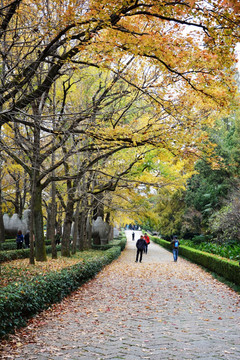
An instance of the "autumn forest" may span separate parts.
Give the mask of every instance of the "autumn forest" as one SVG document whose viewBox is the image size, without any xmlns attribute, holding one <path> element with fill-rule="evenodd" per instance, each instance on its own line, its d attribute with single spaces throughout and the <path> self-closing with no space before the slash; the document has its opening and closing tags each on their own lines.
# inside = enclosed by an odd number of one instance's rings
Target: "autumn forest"
<svg viewBox="0 0 240 360">
<path fill-rule="evenodd" d="M 236 46 L 240 41 L 240 14 L 239 2 L 234 0 L 190 0 L 186 1 L 132 0 L 111 1 L 101 0 L 0 0 L 0 135 L 1 162 L 0 185 L 0 238 L 4 242 L 3 214 L 18 214 L 20 219 L 25 209 L 31 209 L 30 228 L 31 245 L 34 235 L 37 261 L 46 260 L 45 235 L 52 243 L 54 253 L 56 229 L 62 229 L 62 255 L 70 256 L 69 240 L 73 221 L 77 225 L 80 250 L 88 249 L 91 245 L 86 228 L 98 214 L 119 227 L 133 222 L 150 231 L 155 230 L 168 240 L 175 232 L 185 239 L 202 236 L 224 242 L 231 240 L 240 242 L 240 141 L 239 74 L 237 70 Z"/>
</svg>

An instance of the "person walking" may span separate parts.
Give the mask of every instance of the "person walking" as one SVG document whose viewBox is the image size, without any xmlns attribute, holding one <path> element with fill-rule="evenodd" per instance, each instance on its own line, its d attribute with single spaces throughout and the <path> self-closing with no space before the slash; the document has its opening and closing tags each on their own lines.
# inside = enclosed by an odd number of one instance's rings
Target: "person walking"
<svg viewBox="0 0 240 360">
<path fill-rule="evenodd" d="M 29 248 L 30 246 L 30 236 L 29 238 L 30 234 L 30 232 L 31 231 L 27 230 L 25 235 L 24 236 L 25 248 Z"/>
<path fill-rule="evenodd" d="M 138 240 L 137 239 L 136 245 L 137 249 L 136 260 L 135 262 L 138 262 L 138 257 L 139 259 L 140 264 L 142 261 L 142 255 L 146 245 L 146 242 L 142 234 Z M 139 257 L 140 255 L 140 259 Z"/>
<path fill-rule="evenodd" d="M 132 241 L 136 240 L 135 239 L 135 234 L 133 230 L 132 235 Z"/>
<path fill-rule="evenodd" d="M 55 236 L 55 243 L 56 245 L 60 245 L 61 240 L 61 236 L 60 231 L 57 231 L 56 235 Z"/>
<path fill-rule="evenodd" d="M 24 238 L 21 230 L 19 230 L 16 237 L 17 249 L 22 249 L 23 245 Z"/>
<path fill-rule="evenodd" d="M 147 234 L 146 232 L 144 235 L 144 238 L 146 242 L 145 251 L 144 251 L 147 255 L 148 250 L 148 246 L 150 243 L 150 239 L 148 235 Z"/>
<path fill-rule="evenodd" d="M 179 246 L 180 244 L 177 236 L 175 236 L 177 235 L 173 236 L 173 240 L 171 242 L 173 250 L 173 256 L 174 262 L 177 262 L 178 258 Z"/>
</svg>

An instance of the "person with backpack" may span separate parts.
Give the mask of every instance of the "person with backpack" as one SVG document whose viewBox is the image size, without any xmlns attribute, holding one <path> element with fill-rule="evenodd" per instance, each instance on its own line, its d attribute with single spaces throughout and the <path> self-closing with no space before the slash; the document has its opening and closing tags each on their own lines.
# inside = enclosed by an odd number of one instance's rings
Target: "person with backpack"
<svg viewBox="0 0 240 360">
<path fill-rule="evenodd" d="M 173 241 L 172 239 L 171 243 L 173 250 L 173 256 L 174 262 L 177 262 L 178 257 L 179 247 L 180 244 L 177 236 L 175 236 L 177 235 L 173 236 Z"/>
<path fill-rule="evenodd" d="M 142 234 L 138 240 L 137 239 L 136 245 L 137 249 L 136 260 L 135 262 L 138 262 L 138 257 L 141 264 L 142 261 L 142 257 L 143 251 L 144 251 L 146 246 L 146 242 Z M 139 257 L 140 254 L 140 259 Z"/>
</svg>

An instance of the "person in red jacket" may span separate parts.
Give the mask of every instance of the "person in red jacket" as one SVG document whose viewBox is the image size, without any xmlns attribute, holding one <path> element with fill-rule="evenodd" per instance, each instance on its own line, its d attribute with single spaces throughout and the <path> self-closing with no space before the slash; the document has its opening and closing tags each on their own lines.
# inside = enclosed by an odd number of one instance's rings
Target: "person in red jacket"
<svg viewBox="0 0 240 360">
<path fill-rule="evenodd" d="M 150 243 L 150 239 L 148 235 L 147 234 L 146 232 L 144 235 L 144 238 L 146 242 L 145 251 L 144 251 L 147 255 L 148 250 L 148 246 Z"/>
</svg>

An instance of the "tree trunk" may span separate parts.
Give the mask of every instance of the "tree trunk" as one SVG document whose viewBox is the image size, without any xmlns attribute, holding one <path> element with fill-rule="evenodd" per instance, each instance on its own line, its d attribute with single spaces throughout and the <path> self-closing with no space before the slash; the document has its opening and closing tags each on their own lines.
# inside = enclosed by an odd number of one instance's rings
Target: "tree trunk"
<svg viewBox="0 0 240 360">
<path fill-rule="evenodd" d="M 81 228 L 80 243 L 83 251 L 84 250 L 88 250 L 90 247 L 91 249 L 91 239 L 90 237 L 90 242 L 89 244 L 88 233 L 87 225 L 88 223 L 88 209 L 87 196 L 85 196 L 84 198 L 83 196 L 82 206 L 81 223 Z"/>
<path fill-rule="evenodd" d="M 77 246 L 77 242 L 79 231 L 78 232 L 79 215 L 80 205 L 80 201 L 78 201 L 77 204 L 75 212 L 74 221 L 74 228 L 73 237 L 72 250 L 72 254 L 75 254 L 76 252 Z"/>
<path fill-rule="evenodd" d="M 5 232 L 3 220 L 2 207 L 2 197 L 1 192 L 2 194 L 1 189 L 1 165 L 0 168 L 0 252 L 2 249 L 1 245 L 5 240 Z M 1 262 L 0 264 L 0 276 L 1 274 Z"/>
<path fill-rule="evenodd" d="M 52 251 L 52 259 L 57 259 L 57 253 L 55 237 L 55 233 L 56 229 L 55 230 L 56 218 L 56 189 L 54 181 L 52 184 L 52 191 L 51 189 L 52 199 L 50 205 L 50 210 L 48 216 L 48 239 L 52 240 L 51 241 Z"/>
<path fill-rule="evenodd" d="M 3 219 L 2 206 L 2 198 L 1 183 L 1 179 L 0 181 L 0 243 L 4 242 L 5 240 L 5 232 Z M 0 169 L 0 180 L 1 178 L 1 167 Z"/>
<path fill-rule="evenodd" d="M 31 203 L 30 220 L 30 249 L 29 262 L 32 266 L 33 265 L 35 264 L 34 253 L 34 218 L 33 213 L 34 215 L 34 211 L 35 187 L 34 182 L 32 179 L 31 196 Z"/>
<path fill-rule="evenodd" d="M 84 230 L 84 214 L 82 210 L 79 214 L 78 230 L 79 236 L 79 242 L 78 247 L 79 245 L 79 250 L 82 251 L 84 250 L 84 244 L 83 239 L 84 233 L 83 228 Z"/>
<path fill-rule="evenodd" d="M 72 223 L 73 215 L 73 208 L 74 204 L 73 200 L 68 200 L 68 203 L 66 209 L 66 213 L 64 223 L 63 235 L 62 240 L 61 251 L 61 255 L 65 257 L 70 257 L 70 240 Z"/>
<path fill-rule="evenodd" d="M 57 211 L 56 204 L 56 186 L 55 182 L 52 182 L 51 187 L 51 202 L 50 206 L 49 223 L 48 222 L 49 227 L 48 229 L 49 233 L 48 234 L 51 241 L 52 251 L 52 259 L 57 259 L 57 253 L 55 235 L 56 230 L 55 226 L 56 222 L 56 215 Z M 56 111 L 56 84 L 54 84 L 53 103 L 53 112 L 55 115 Z M 53 151 L 51 158 L 52 162 L 52 166 L 54 165 L 55 161 L 55 154 Z M 55 121 L 55 117 L 53 117 L 53 128 L 55 129 L 56 126 Z M 53 144 L 55 144 L 55 137 L 53 140 Z M 55 172 L 53 171 L 52 175 L 54 176 Z"/>
<path fill-rule="evenodd" d="M 42 202 L 42 190 L 41 185 L 36 184 L 36 191 L 34 201 L 34 209 L 33 213 L 34 217 L 34 226 L 35 246 L 36 260 L 39 261 L 45 261 L 47 260 L 45 244 L 44 240 L 43 223 Z"/>
</svg>

